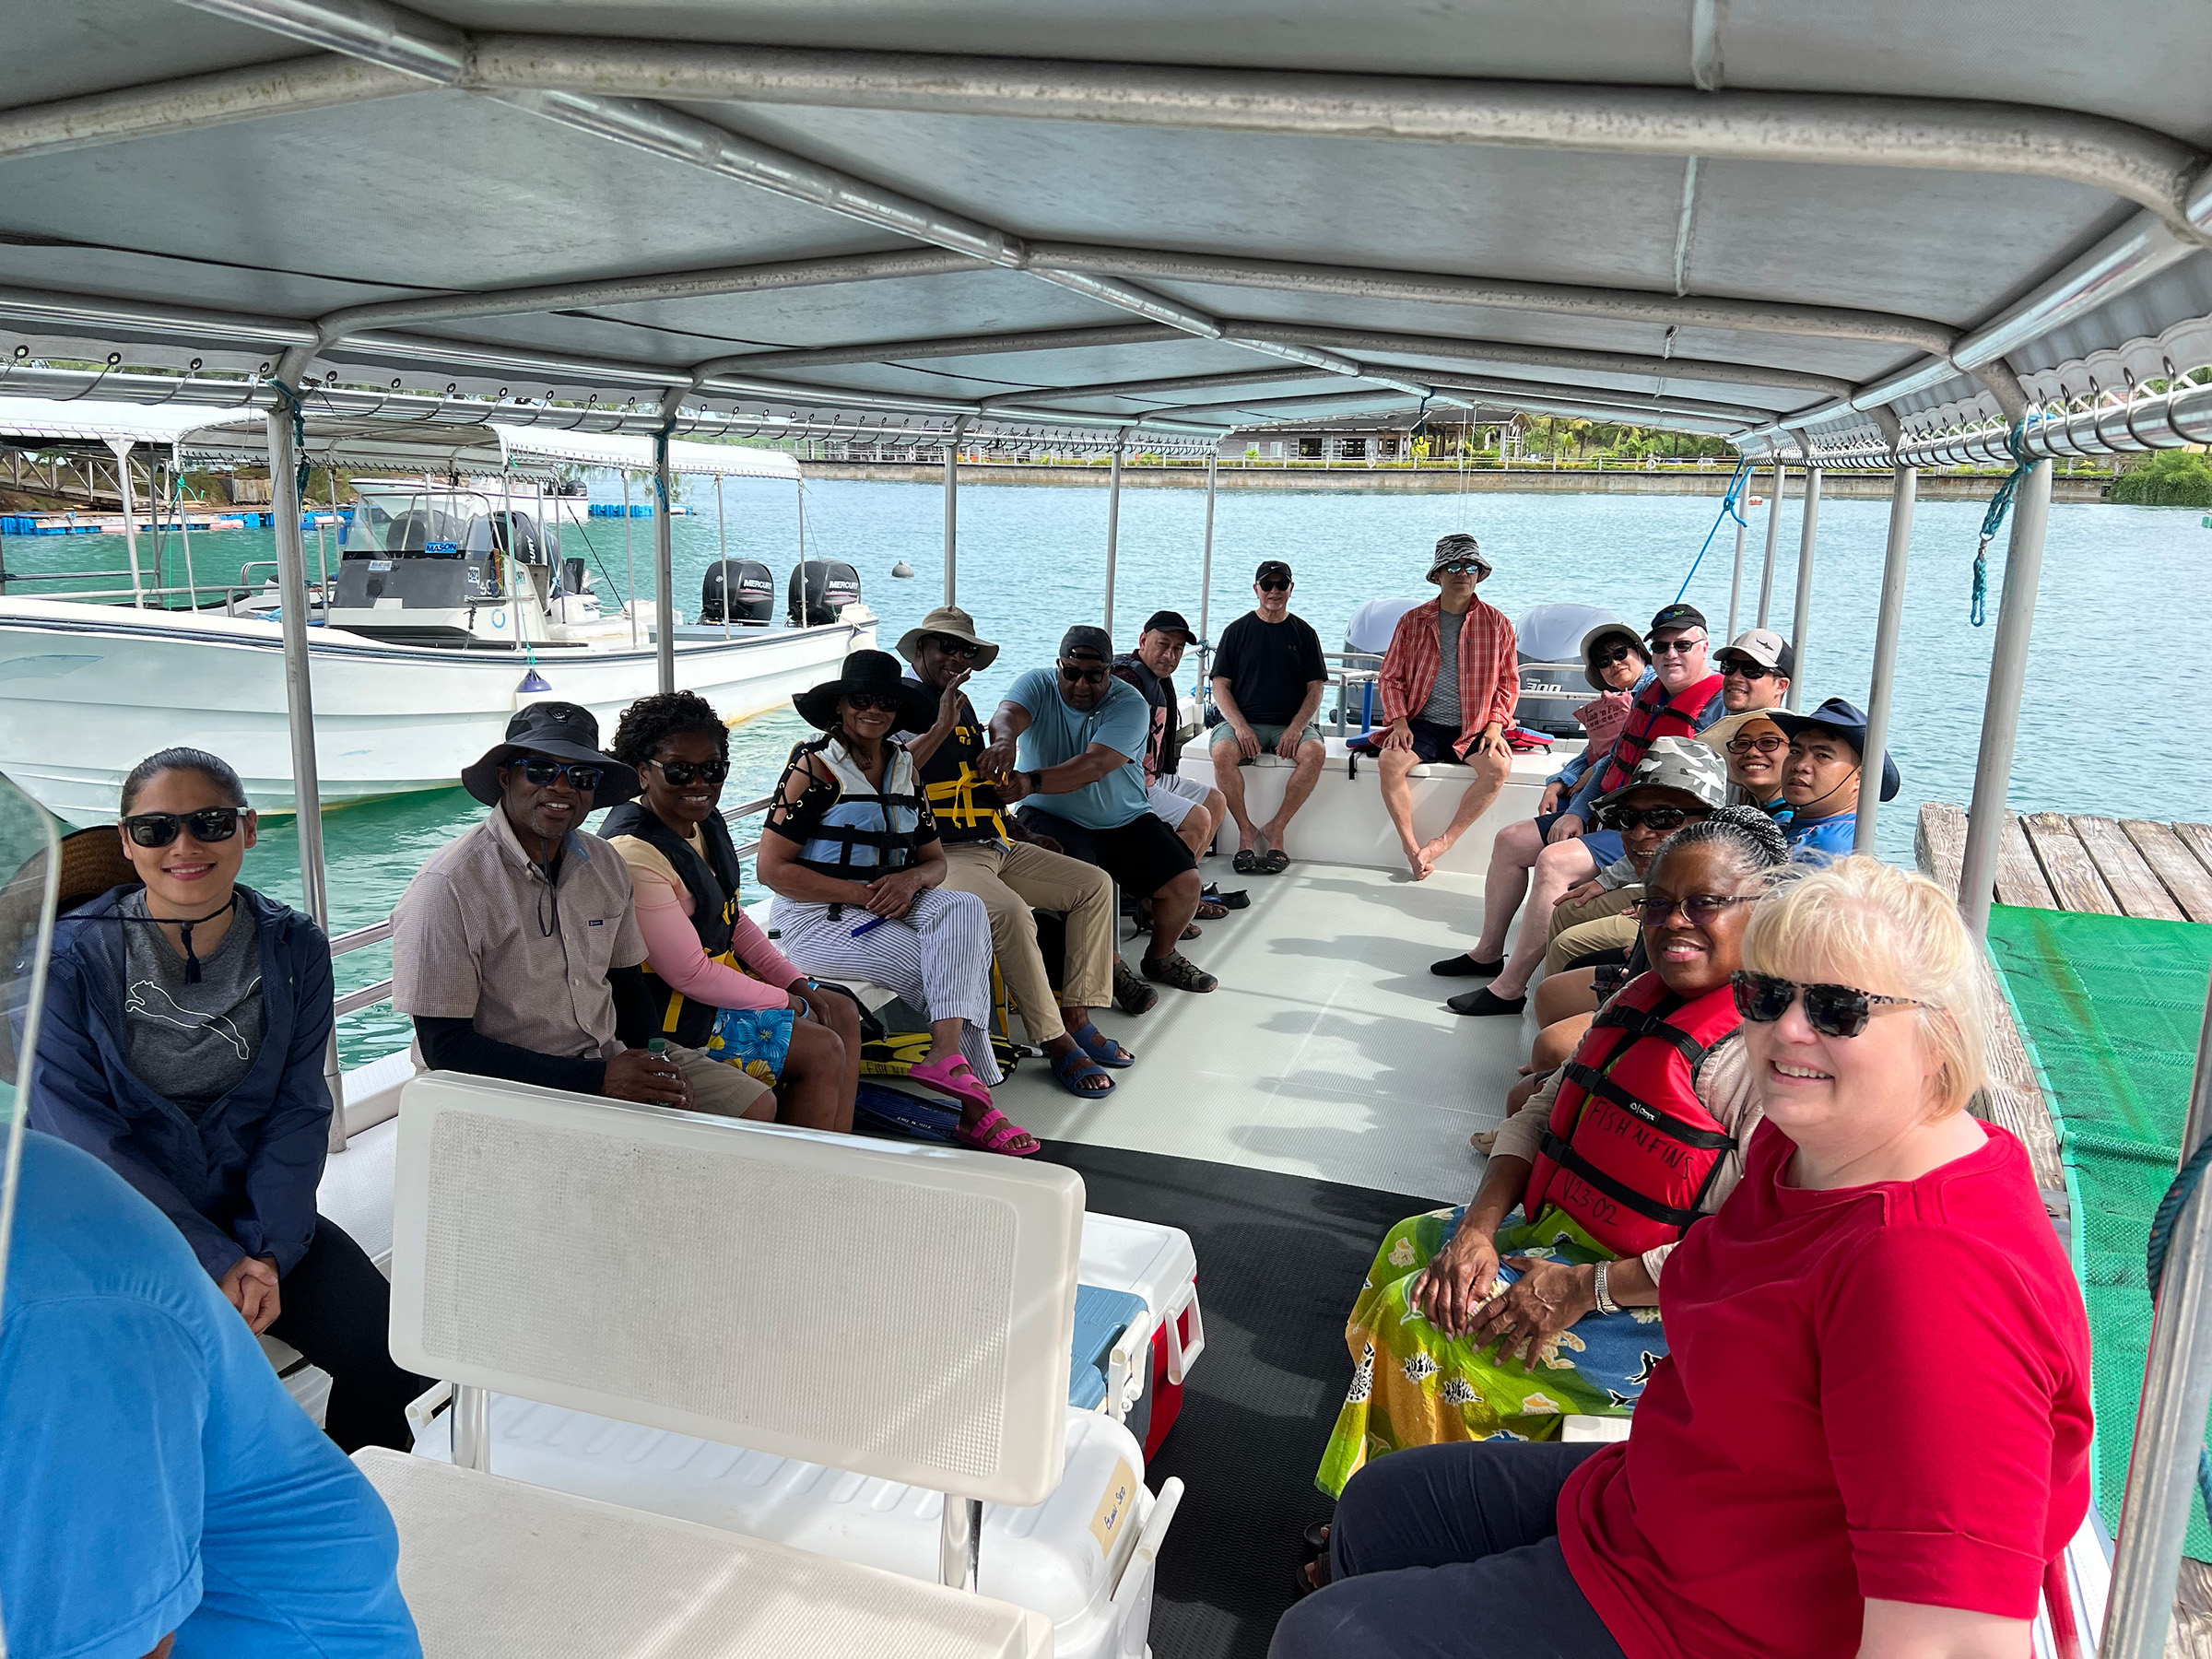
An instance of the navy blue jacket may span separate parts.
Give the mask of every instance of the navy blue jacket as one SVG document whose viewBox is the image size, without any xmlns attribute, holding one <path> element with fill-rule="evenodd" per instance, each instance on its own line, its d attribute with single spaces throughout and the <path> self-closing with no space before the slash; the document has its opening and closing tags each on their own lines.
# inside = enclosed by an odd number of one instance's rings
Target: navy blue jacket
<svg viewBox="0 0 2212 1659">
<path fill-rule="evenodd" d="M 332 965 L 327 938 L 312 919 L 242 885 L 236 889 L 241 911 L 257 923 L 265 1013 L 265 1039 L 244 1080 L 194 1119 L 140 1078 L 127 1065 L 125 928 L 135 924 L 118 919 L 118 902 L 130 887 L 117 888 L 57 922 L 29 1099 L 29 1124 L 94 1154 L 170 1217 L 211 1277 L 218 1279 L 244 1255 L 274 1257 L 280 1277 L 296 1265 L 312 1240 L 333 1102 L 323 1071 L 334 1023 Z"/>
</svg>

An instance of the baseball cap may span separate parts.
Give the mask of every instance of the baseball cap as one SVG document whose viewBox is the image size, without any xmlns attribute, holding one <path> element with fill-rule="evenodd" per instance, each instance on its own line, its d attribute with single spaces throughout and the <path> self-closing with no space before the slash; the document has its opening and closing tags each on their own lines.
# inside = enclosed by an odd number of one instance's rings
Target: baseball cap
<svg viewBox="0 0 2212 1659">
<path fill-rule="evenodd" d="M 1255 572 L 1254 581 L 1255 584 L 1275 576 L 1287 581 L 1294 581 L 1290 566 L 1287 562 L 1277 559 L 1269 559 L 1262 562 Z"/>
<path fill-rule="evenodd" d="M 1067 629 L 1060 642 L 1059 654 L 1063 659 L 1089 654 L 1110 663 L 1113 654 L 1111 636 L 1104 629 L 1088 625 L 1077 625 Z"/>
<path fill-rule="evenodd" d="M 1742 655 L 1763 667 L 1776 670 L 1786 677 L 1794 677 L 1794 655 L 1792 646 L 1772 629 L 1754 629 L 1741 633 L 1715 656 L 1716 665 L 1731 654 Z"/>
<path fill-rule="evenodd" d="M 1705 617 L 1696 606 L 1683 603 L 1676 603 L 1663 607 L 1655 614 L 1645 637 L 1653 637 L 1663 629 L 1710 629 Z"/>
<path fill-rule="evenodd" d="M 1140 632 L 1162 631 L 1180 634 L 1186 644 L 1197 643 L 1197 635 L 1182 614 L 1171 609 L 1162 609 L 1154 613 L 1148 618 Z"/>
</svg>

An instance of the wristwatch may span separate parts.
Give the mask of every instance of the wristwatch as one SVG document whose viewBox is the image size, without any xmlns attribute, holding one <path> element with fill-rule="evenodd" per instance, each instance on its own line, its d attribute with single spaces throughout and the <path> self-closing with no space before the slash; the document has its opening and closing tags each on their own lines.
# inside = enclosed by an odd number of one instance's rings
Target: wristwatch
<svg viewBox="0 0 2212 1659">
<path fill-rule="evenodd" d="M 1614 1301 L 1609 1293 L 1608 1283 L 1608 1271 L 1611 1264 L 1602 1262 L 1596 1265 L 1594 1272 L 1594 1298 L 1597 1312 L 1607 1316 L 1621 1312 L 1619 1305 Z"/>
</svg>

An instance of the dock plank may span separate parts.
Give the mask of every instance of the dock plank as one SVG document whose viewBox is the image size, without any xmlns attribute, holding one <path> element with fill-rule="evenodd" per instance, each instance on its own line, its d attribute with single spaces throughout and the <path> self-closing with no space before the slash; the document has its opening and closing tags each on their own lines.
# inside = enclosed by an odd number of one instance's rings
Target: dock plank
<svg viewBox="0 0 2212 1659">
<path fill-rule="evenodd" d="M 2032 850 L 2018 816 L 2007 813 L 2001 840 L 1996 877 L 1996 900 L 2007 905 L 2029 908 L 2065 909 Z"/>
<path fill-rule="evenodd" d="M 2069 826 L 2127 916 L 2173 921 L 2186 920 L 2180 906 L 2116 819 L 2079 815 L 2068 818 Z"/>
<path fill-rule="evenodd" d="M 2149 820 L 2121 820 L 2121 827 L 2189 921 L 2212 924 L 2212 871 L 2192 853 L 2173 825 Z"/>
<path fill-rule="evenodd" d="M 2177 822 L 2171 826 L 2177 838 L 2187 847 L 2208 870 L 2212 870 L 2212 826 Z"/>
<path fill-rule="evenodd" d="M 1915 855 L 1919 870 L 1952 894 L 1958 894 L 1962 866 L 1963 846 L 1967 825 L 1966 813 L 1950 803 L 1927 802 L 1921 807 L 1915 837 Z"/>
<path fill-rule="evenodd" d="M 2124 912 L 2064 814 L 2045 812 L 2025 815 L 2020 824 L 2061 910 L 2076 912 L 2117 915 Z"/>
</svg>

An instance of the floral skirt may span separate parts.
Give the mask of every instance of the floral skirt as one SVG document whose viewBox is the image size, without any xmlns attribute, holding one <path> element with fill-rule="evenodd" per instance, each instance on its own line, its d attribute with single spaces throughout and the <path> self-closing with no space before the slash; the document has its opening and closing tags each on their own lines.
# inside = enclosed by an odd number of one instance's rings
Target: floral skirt
<svg viewBox="0 0 2212 1659">
<path fill-rule="evenodd" d="M 771 1088 L 779 1083 L 788 1054 L 795 1022 L 795 1012 L 788 1006 L 780 1009 L 720 1009 L 704 1048 L 711 1058 L 735 1066 Z"/>
<path fill-rule="evenodd" d="M 1656 1308 L 1626 1309 L 1614 1315 L 1587 1314 L 1540 1348 L 1532 1366 L 1500 1359 L 1494 1344 L 1480 1347 L 1471 1336 L 1448 1336 L 1430 1323 L 1407 1295 L 1416 1277 L 1458 1230 L 1465 1206 L 1433 1211 L 1399 1223 L 1382 1241 L 1346 1328 L 1355 1375 L 1317 1475 L 1317 1486 L 1334 1497 L 1370 1459 L 1408 1446 L 1481 1439 L 1556 1440 L 1566 1415 L 1627 1415 L 1666 1348 Z M 1511 1214 L 1495 1237 L 1498 1253 L 1584 1264 L 1614 1259 L 1575 1223 L 1548 1206 L 1533 1226 Z M 1512 1267 L 1500 1268 L 1500 1290 L 1520 1277 Z"/>
</svg>

